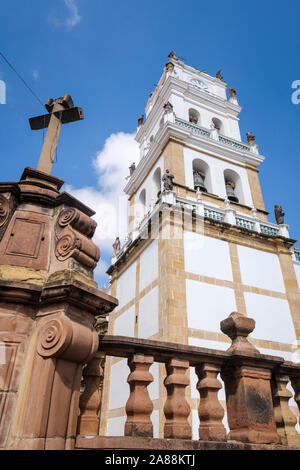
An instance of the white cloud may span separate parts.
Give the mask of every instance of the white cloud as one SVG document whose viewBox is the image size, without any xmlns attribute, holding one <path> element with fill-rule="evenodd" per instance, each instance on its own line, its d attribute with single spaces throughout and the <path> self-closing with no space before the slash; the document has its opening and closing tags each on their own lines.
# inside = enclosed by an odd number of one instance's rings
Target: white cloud
<svg viewBox="0 0 300 470">
<path fill-rule="evenodd" d="M 112 254 L 112 244 L 117 236 L 124 238 L 127 227 L 127 197 L 123 191 L 126 184 L 126 178 L 129 173 L 129 167 L 132 162 L 138 162 L 138 157 L 139 153 L 138 146 L 134 139 L 135 134 L 120 133 L 112 134 L 106 139 L 102 150 L 98 152 L 94 161 L 93 165 L 97 172 L 100 189 L 92 187 L 75 188 L 67 185 L 66 190 L 97 212 L 94 218 L 98 224 L 94 239 L 99 246 L 104 255 L 109 256 Z"/>
<path fill-rule="evenodd" d="M 36 68 L 34 71 L 33 69 L 32 75 L 34 79 L 34 80 L 38 80 L 39 76 L 39 72 Z"/>
<path fill-rule="evenodd" d="M 75 2 L 75 0 L 63 0 L 64 4 L 68 8 L 69 12 L 69 16 L 68 16 L 63 20 L 57 17 L 56 13 L 54 12 L 51 13 L 48 18 L 49 22 L 55 26 L 56 27 L 65 27 L 72 28 L 76 26 L 80 23 L 81 19 L 78 8 Z"/>
</svg>

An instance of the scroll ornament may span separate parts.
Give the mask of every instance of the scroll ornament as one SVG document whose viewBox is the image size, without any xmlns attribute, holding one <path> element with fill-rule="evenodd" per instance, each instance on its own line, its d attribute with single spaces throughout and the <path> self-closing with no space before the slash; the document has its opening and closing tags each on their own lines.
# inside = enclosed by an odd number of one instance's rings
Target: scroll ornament
<svg viewBox="0 0 300 470">
<path fill-rule="evenodd" d="M 75 208 L 69 208 L 63 210 L 58 217 L 56 225 L 56 235 L 58 239 L 55 252 L 56 256 L 59 261 L 64 261 L 72 257 L 82 264 L 91 269 L 95 268 L 100 257 L 100 249 L 91 239 L 95 231 L 97 225 L 95 221 Z"/>
<path fill-rule="evenodd" d="M 88 362 L 94 355 L 98 348 L 98 336 L 97 332 L 87 325 L 77 323 L 69 318 L 62 315 L 47 321 L 41 326 L 38 338 L 37 348 L 38 354 L 45 358 L 53 357 L 57 357 L 74 362 Z"/>
<path fill-rule="evenodd" d="M 10 210 L 8 200 L 2 195 L 0 195 L 0 227 L 1 227 L 7 222 L 9 215 Z"/>
</svg>

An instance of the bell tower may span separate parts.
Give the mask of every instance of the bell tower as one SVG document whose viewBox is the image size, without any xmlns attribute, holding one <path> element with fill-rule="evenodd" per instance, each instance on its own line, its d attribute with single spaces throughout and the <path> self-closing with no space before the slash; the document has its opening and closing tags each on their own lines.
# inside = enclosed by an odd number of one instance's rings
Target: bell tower
<svg viewBox="0 0 300 470">
<path fill-rule="evenodd" d="M 128 235 L 123 245 L 117 247 L 108 272 L 111 276 L 110 293 L 119 299 L 119 307 L 110 315 L 109 334 L 167 341 L 224 350 L 229 348 L 228 338 L 219 330 L 220 322 L 234 311 L 255 319 L 257 325 L 250 341 L 263 353 L 278 355 L 292 361 L 300 334 L 300 257 L 282 216 L 277 224 L 269 223 L 259 180 L 259 168 L 265 157 L 260 154 L 252 132 L 247 133 L 245 143 L 241 137 L 239 123 L 240 107 L 235 89 L 227 86 L 219 70 L 214 77 L 185 64 L 171 51 L 159 82 L 146 103 L 145 114 L 139 118 L 136 137 L 140 150 L 140 160 L 136 167 L 132 166 L 125 189 L 130 207 Z M 124 408 L 129 393 L 119 385 L 125 383 L 128 372 L 125 360 L 111 360 L 107 364 L 103 403 L 105 411 L 100 432 L 112 435 L 121 435 L 125 419 Z M 151 398 L 156 405 L 152 415 L 155 438 L 162 434 L 162 419 L 163 388 L 158 378 L 163 376 L 162 366 L 155 364 L 150 368 L 156 384 L 151 390 Z M 190 389 L 194 437 L 197 438 L 197 392 Z M 191 368 L 191 382 L 195 390 L 196 376 Z"/>
</svg>

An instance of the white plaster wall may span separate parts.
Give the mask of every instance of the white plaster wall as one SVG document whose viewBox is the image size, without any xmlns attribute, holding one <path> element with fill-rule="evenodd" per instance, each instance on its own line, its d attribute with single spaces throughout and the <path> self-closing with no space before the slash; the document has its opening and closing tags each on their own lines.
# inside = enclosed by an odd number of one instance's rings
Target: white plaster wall
<svg viewBox="0 0 300 470">
<path fill-rule="evenodd" d="M 113 409 L 125 407 L 127 401 L 129 397 L 130 391 L 127 379 L 130 373 L 130 370 L 127 364 L 127 359 L 123 359 L 112 365 L 111 370 L 111 379 L 110 390 L 109 405 L 109 409 Z"/>
<path fill-rule="evenodd" d="M 229 281 L 233 281 L 228 242 L 193 232 L 184 231 L 184 247 L 185 271 L 192 273 Z"/>
<path fill-rule="evenodd" d="M 158 277 L 158 241 L 156 238 L 143 252 L 140 257 L 140 271 L 139 290 L 140 292 L 144 289 Z"/>
<path fill-rule="evenodd" d="M 135 306 L 133 305 L 132 307 L 127 310 L 118 317 L 116 319 L 114 325 L 114 335 L 135 337 L 134 336 L 135 316 Z"/>
<path fill-rule="evenodd" d="M 252 207 L 253 203 L 246 169 L 232 163 L 232 164 L 205 154 L 188 148 L 184 148 L 184 160 L 186 184 L 188 187 L 193 188 L 193 159 L 200 159 L 207 163 L 210 168 L 211 176 L 212 193 L 226 199 L 226 192 L 224 176 L 224 171 L 227 169 L 235 171 L 240 176 L 243 193 L 243 203 Z"/>
<path fill-rule="evenodd" d="M 149 397 L 150 395 L 151 400 L 155 400 L 159 398 L 159 364 L 157 363 L 153 363 L 150 368 L 149 370 L 153 377 L 153 381 L 148 387 Z"/>
<path fill-rule="evenodd" d="M 266 340 L 290 344 L 296 341 L 295 332 L 290 312 L 288 301 L 283 299 L 245 292 L 244 295 L 246 305 L 247 315 L 256 321 L 256 325 L 251 337 L 258 339 Z"/>
<path fill-rule="evenodd" d="M 138 338 L 148 338 L 159 332 L 159 328 L 158 305 L 158 287 L 156 286 L 140 300 L 139 304 L 138 327 Z"/>
<path fill-rule="evenodd" d="M 134 298 L 136 294 L 136 261 L 129 266 L 129 267 L 119 278 L 117 284 L 117 297 L 119 301 L 118 310 L 124 306 Z"/>
<path fill-rule="evenodd" d="M 193 280 L 186 280 L 186 293 L 187 305 L 188 327 L 190 328 L 206 330 L 207 331 L 220 332 L 220 322 L 226 318 L 231 312 L 236 311 L 236 304 L 234 290 L 230 288 L 213 285 L 200 282 Z"/>
<path fill-rule="evenodd" d="M 164 157 L 165 156 L 161 155 L 147 176 L 138 190 L 136 194 L 135 201 L 135 206 L 134 210 L 135 218 L 139 216 L 139 212 L 138 203 L 140 194 L 144 188 L 146 191 L 146 213 L 148 212 L 152 203 L 154 202 L 155 198 L 153 194 L 153 175 L 155 171 L 159 166 L 161 170 L 161 176 L 163 176 L 164 170 Z"/>
<path fill-rule="evenodd" d="M 300 264 L 294 263 L 294 266 L 297 279 L 298 283 L 299 291 L 300 289 Z"/>
<path fill-rule="evenodd" d="M 108 420 L 107 431 L 107 436 L 124 436 L 124 432 L 125 424 L 127 417 L 125 416 L 120 416 L 122 417 L 109 418 Z M 150 418 L 152 422 L 153 426 L 153 437 L 158 439 L 159 435 L 159 411 L 155 409 L 152 413 Z"/>
<path fill-rule="evenodd" d="M 124 429 L 127 416 L 123 416 L 121 417 L 117 417 L 108 419 L 107 430 L 107 436 L 124 436 Z"/>
<path fill-rule="evenodd" d="M 238 254 L 242 280 L 243 284 L 260 288 L 284 293 L 285 289 L 282 274 L 278 257 L 276 254 L 266 252 L 252 248 L 238 245 Z"/>
<path fill-rule="evenodd" d="M 202 347 L 206 348 L 219 350 L 223 351 L 227 350 L 230 346 L 232 342 L 225 342 L 202 339 L 193 337 L 189 337 L 188 340 L 188 344 L 192 346 Z"/>
</svg>

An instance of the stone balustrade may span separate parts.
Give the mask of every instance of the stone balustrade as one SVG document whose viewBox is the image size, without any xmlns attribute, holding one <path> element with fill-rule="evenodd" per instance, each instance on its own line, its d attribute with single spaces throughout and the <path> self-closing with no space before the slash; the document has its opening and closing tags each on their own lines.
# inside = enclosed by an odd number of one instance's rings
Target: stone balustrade
<svg viewBox="0 0 300 470">
<path fill-rule="evenodd" d="M 197 389 L 199 393 L 199 441 L 220 442 L 230 442 L 234 441 L 256 445 L 281 445 L 300 448 L 300 434 L 294 429 L 298 419 L 288 406 L 288 401 L 292 394 L 285 388 L 290 380 L 294 390 L 296 403 L 300 408 L 300 366 L 293 363 L 285 362 L 283 358 L 261 354 L 248 340 L 247 336 L 253 331 L 255 324 L 254 320 L 234 312 L 221 323 L 221 329 L 233 342 L 227 351 L 222 351 L 198 347 L 144 339 L 105 335 L 99 337 L 99 352 L 101 359 L 106 355 L 127 358 L 130 371 L 128 382 L 130 386 L 130 393 L 126 406 L 125 438 L 127 438 L 125 448 L 130 446 L 128 438 L 152 438 L 151 442 L 156 441 L 161 443 L 164 439 L 153 439 L 153 427 L 150 417 L 154 407 L 146 387 L 154 380 L 148 368 L 155 362 L 164 363 L 166 372 L 164 382 L 166 398 L 163 408 L 165 418 L 163 434 L 165 439 L 171 440 L 175 450 L 177 442 L 193 442 L 190 421 L 191 407 L 185 391 L 190 384 L 188 371 L 190 367 L 194 367 L 198 378 Z M 94 391 L 91 395 L 92 406 L 87 406 L 86 400 L 80 414 L 80 423 L 86 422 L 85 415 L 88 409 L 89 416 L 93 415 L 91 408 L 94 407 L 94 417 L 99 421 L 100 404 L 95 402 Z M 222 387 L 219 377 L 220 373 L 225 385 L 227 418 L 230 430 L 227 435 L 223 422 L 224 410 L 218 398 L 218 392 Z M 96 427 L 90 427 L 89 436 L 94 436 L 100 439 Z M 78 446 L 84 446 L 82 436 L 77 436 Z M 94 390 L 94 385 L 89 382 L 89 386 Z M 86 390 L 85 397 L 90 394 Z"/>
</svg>

